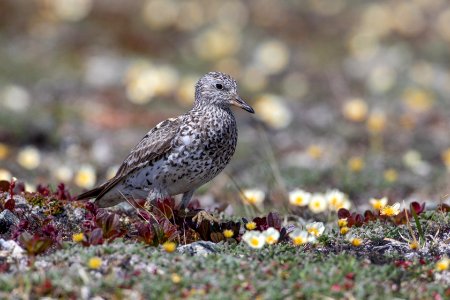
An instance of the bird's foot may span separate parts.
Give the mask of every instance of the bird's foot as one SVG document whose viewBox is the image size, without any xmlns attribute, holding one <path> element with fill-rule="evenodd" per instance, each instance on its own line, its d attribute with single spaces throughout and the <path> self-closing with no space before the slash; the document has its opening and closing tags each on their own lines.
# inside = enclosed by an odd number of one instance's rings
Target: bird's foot
<svg viewBox="0 0 450 300">
<path fill-rule="evenodd" d="M 191 219 L 196 222 L 198 227 L 202 222 L 204 220 L 206 220 L 212 223 L 219 223 L 219 221 L 216 217 L 209 213 L 203 210 L 201 210 Z"/>
</svg>

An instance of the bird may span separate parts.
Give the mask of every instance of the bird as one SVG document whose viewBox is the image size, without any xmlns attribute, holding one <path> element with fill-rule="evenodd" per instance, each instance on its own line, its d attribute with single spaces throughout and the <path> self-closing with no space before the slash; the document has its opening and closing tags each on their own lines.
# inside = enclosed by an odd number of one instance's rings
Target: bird
<svg viewBox="0 0 450 300">
<path fill-rule="evenodd" d="M 130 152 L 121 165 L 114 177 L 95 188 L 77 196 L 76 200 L 95 198 L 94 203 L 101 208 L 111 207 L 129 199 L 145 199 L 149 201 L 171 197 L 176 195 L 183 194 L 179 209 L 186 209 L 194 193 L 197 189 L 217 176 L 229 163 L 236 149 L 238 134 L 235 117 L 230 106 L 236 106 L 250 113 L 255 113 L 254 109 L 239 96 L 236 81 L 229 75 L 219 72 L 209 72 L 200 78 L 195 86 L 195 98 L 193 107 L 186 113 L 177 117 L 164 120 L 151 129 Z"/>
</svg>

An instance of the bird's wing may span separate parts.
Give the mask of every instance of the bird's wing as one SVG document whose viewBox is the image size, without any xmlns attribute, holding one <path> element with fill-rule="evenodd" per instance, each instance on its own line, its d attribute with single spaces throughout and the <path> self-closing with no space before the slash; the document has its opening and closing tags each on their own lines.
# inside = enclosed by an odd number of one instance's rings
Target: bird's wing
<svg viewBox="0 0 450 300">
<path fill-rule="evenodd" d="M 162 156 L 171 149 L 172 142 L 179 130 L 182 119 L 182 115 L 181 117 L 168 119 L 160 123 L 150 130 L 134 148 L 123 162 L 114 177 L 93 191 L 97 190 L 95 194 L 98 201 L 101 198 L 112 189 L 127 176 L 127 175 L 151 162 L 156 160 Z M 94 196 L 91 191 L 89 191 L 77 197 L 79 199 L 88 198 Z"/>
<path fill-rule="evenodd" d="M 114 177 L 123 177 L 129 174 L 133 171 L 143 166 L 165 154 L 165 153 L 171 149 L 172 142 L 179 130 L 182 117 L 170 118 L 158 124 L 145 135 L 140 142 L 136 145 L 122 164 Z"/>
</svg>

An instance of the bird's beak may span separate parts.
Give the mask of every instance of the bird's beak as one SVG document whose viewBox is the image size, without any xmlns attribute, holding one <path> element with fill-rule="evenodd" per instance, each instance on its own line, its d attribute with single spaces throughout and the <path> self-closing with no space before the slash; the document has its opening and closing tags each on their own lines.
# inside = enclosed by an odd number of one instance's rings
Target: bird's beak
<svg viewBox="0 0 450 300">
<path fill-rule="evenodd" d="M 254 109 L 249 105 L 238 95 L 236 95 L 230 102 L 230 104 L 241 108 L 247 111 L 247 112 L 254 113 Z"/>
</svg>

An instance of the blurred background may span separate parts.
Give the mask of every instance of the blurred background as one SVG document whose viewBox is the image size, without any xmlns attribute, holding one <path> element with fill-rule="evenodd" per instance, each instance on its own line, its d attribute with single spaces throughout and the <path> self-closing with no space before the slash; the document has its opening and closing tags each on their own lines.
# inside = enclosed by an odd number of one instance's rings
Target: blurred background
<svg viewBox="0 0 450 300">
<path fill-rule="evenodd" d="M 240 133 L 237 152 L 227 170 L 197 193 L 218 202 L 238 198 L 237 188 L 258 188 L 266 193 L 266 200 L 275 203 L 286 202 L 286 193 L 296 187 L 318 193 L 333 188 L 343 190 L 355 202 L 386 195 L 398 201 L 405 199 L 441 201 L 450 191 L 450 5 L 446 0 L 365 1 L 335 0 L 276 1 L 272 0 L 229 1 L 159 0 L 135 1 L 109 0 L 0 0 L 0 179 L 9 179 L 13 176 L 25 181 L 31 191 L 37 183 L 54 185 L 65 182 L 75 194 L 111 177 L 130 150 L 148 130 L 162 120 L 185 112 L 192 106 L 195 82 L 206 72 L 215 70 L 231 74 L 238 82 L 241 96 L 255 108 L 256 116 L 236 110 Z"/>
</svg>

